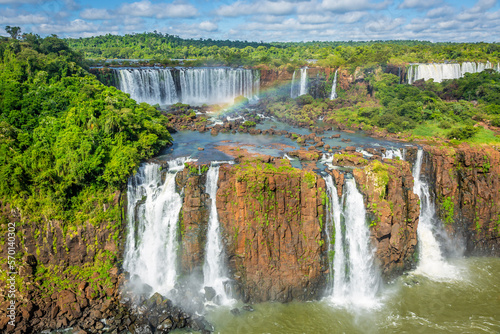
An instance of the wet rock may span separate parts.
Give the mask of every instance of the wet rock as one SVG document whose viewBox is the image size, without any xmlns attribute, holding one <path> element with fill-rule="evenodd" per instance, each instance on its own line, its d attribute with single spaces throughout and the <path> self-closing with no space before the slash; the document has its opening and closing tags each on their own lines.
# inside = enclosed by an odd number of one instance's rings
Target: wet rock
<svg viewBox="0 0 500 334">
<path fill-rule="evenodd" d="M 211 287 L 204 287 L 205 293 L 205 299 L 208 301 L 212 301 L 216 295 L 216 290 Z"/>
<path fill-rule="evenodd" d="M 255 309 L 251 306 L 249 305 L 245 305 L 241 308 L 244 310 L 249 312 L 253 312 L 254 310 Z"/>
<path fill-rule="evenodd" d="M 239 316 L 241 314 L 239 309 L 237 308 L 232 308 L 234 309 L 230 309 L 232 310 L 230 311 L 232 315 L 237 316 Z"/>
</svg>

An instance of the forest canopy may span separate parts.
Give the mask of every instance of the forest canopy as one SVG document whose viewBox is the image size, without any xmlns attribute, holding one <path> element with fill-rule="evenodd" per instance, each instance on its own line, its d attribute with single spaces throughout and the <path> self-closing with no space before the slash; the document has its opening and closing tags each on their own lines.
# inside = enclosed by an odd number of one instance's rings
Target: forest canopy
<svg viewBox="0 0 500 334">
<path fill-rule="evenodd" d="M 356 42 L 352 41 L 320 42 L 287 42 L 261 43 L 241 41 L 202 39 L 185 39 L 155 31 L 148 33 L 129 34 L 122 36 L 108 35 L 74 39 L 67 39 L 69 46 L 83 53 L 86 58 L 99 59 L 145 59 L 160 63 L 169 64 L 172 59 L 196 59 L 195 65 L 221 64 L 231 66 L 248 66 L 267 65 L 273 67 L 278 67 L 288 65 L 301 66 L 311 59 L 317 60 L 319 66 L 336 67 L 344 65 L 352 67 L 379 64 L 401 64 L 415 62 L 474 61 L 498 63 L 500 59 L 500 43 L 433 43 L 425 41 L 404 40 Z"/>
<path fill-rule="evenodd" d="M 138 166 L 140 161 L 153 155 L 172 140 L 166 128 L 167 120 L 155 108 L 145 104 L 138 104 L 116 88 L 103 85 L 83 68 L 83 58 L 81 54 L 70 49 L 66 42 L 54 36 L 44 38 L 31 34 L 25 34 L 20 40 L 11 38 L 0 41 L 0 200 L 21 209 L 23 214 L 32 218 L 60 219 L 70 223 L 117 218 L 106 216 L 102 209 L 104 204 L 112 200 L 114 193 L 125 185 L 129 176 Z"/>
</svg>

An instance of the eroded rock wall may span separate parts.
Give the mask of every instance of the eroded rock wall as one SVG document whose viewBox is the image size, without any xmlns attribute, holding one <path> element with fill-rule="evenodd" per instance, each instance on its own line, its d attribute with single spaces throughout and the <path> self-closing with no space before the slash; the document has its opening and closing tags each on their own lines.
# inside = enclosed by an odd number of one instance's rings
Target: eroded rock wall
<svg viewBox="0 0 500 334">
<path fill-rule="evenodd" d="M 290 168 L 288 160 L 280 160 L 283 166 L 268 164 L 257 161 L 235 166 L 224 166 L 220 168 L 219 188 L 217 194 L 217 206 L 224 240 L 229 258 L 229 267 L 232 277 L 239 283 L 241 296 L 246 301 L 256 302 L 271 301 L 311 300 L 319 298 L 322 294 L 325 281 L 324 273 L 328 267 L 322 235 L 324 212 L 321 196 L 325 188 L 324 181 L 313 173 Z"/>
<path fill-rule="evenodd" d="M 433 189 L 435 193 L 438 212 L 448 232 L 452 234 L 455 239 L 463 239 L 465 246 L 466 254 L 489 255 L 500 256 L 500 153 L 498 147 L 486 146 L 472 146 L 465 143 L 457 147 L 438 147 L 430 146 L 423 148 L 427 153 L 424 159 L 425 174 L 430 176 Z"/>
</svg>

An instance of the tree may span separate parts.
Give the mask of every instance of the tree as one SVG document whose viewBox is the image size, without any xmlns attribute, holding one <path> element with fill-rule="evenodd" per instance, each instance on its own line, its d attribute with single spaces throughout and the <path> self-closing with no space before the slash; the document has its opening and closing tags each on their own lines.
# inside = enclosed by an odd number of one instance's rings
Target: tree
<svg viewBox="0 0 500 334">
<path fill-rule="evenodd" d="M 8 34 L 10 34 L 12 39 L 17 39 L 21 32 L 21 28 L 16 26 L 12 27 L 10 26 L 6 26 L 5 29 Z"/>
</svg>

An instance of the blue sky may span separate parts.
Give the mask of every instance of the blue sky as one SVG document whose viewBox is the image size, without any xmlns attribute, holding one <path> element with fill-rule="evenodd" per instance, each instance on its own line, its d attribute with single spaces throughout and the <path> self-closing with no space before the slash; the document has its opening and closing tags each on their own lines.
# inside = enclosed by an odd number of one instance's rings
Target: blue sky
<svg viewBox="0 0 500 334">
<path fill-rule="evenodd" d="M 24 32 L 33 32 L 43 36 L 53 34 L 63 37 L 83 37 L 106 34 L 121 34 L 156 30 L 186 38 L 203 38 L 260 41 L 363 40 L 414 39 L 435 41 L 472 42 L 500 42 L 500 5 L 498 0 L 458 1 L 434 0 L 245 0 L 232 1 L 186 0 L 164 1 L 148 0 L 132 1 L 94 0 L 90 1 L 68 0 L 0 0 L 0 26 L 20 26 Z"/>
</svg>

